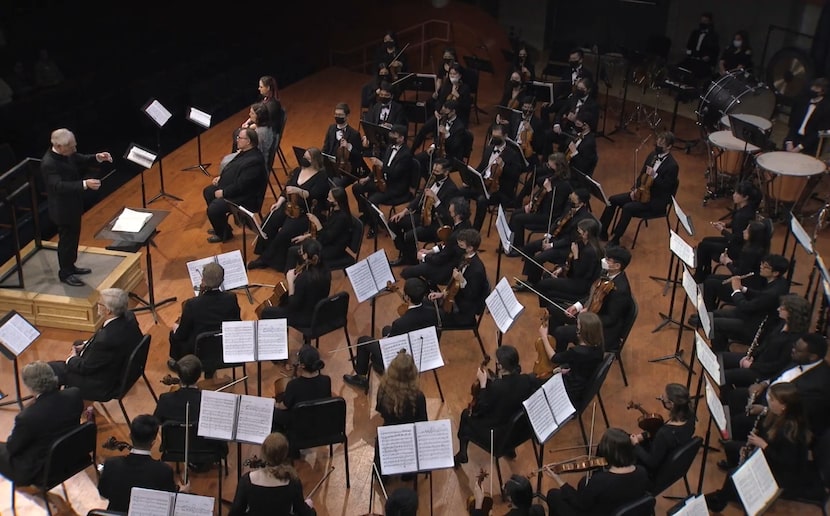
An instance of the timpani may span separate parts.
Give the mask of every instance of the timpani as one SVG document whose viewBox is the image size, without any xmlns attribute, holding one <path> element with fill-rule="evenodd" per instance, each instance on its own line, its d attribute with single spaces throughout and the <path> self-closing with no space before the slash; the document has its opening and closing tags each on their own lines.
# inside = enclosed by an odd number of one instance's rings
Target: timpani
<svg viewBox="0 0 830 516">
<path fill-rule="evenodd" d="M 720 119 L 721 126 L 725 129 L 730 131 L 731 125 L 730 116 L 732 116 L 757 127 L 765 133 L 769 133 L 772 128 L 772 121 L 757 115 L 741 113 L 737 113 L 739 114 L 725 115 Z"/>
<path fill-rule="evenodd" d="M 715 164 L 718 173 L 733 176 L 740 176 L 742 171 L 745 153 L 754 153 L 759 152 L 760 148 L 737 138 L 728 130 L 723 130 L 710 133 L 708 137 L 711 145 L 717 148 L 719 152 L 715 153 Z"/>
<path fill-rule="evenodd" d="M 783 203 L 794 204 L 799 200 L 810 177 L 826 172 L 827 168 L 824 162 L 810 155 L 799 153 L 783 151 L 773 151 L 759 154 L 755 160 L 762 175 L 762 183 L 766 185 L 765 192 L 768 206 L 772 203 L 778 206 Z"/>
</svg>

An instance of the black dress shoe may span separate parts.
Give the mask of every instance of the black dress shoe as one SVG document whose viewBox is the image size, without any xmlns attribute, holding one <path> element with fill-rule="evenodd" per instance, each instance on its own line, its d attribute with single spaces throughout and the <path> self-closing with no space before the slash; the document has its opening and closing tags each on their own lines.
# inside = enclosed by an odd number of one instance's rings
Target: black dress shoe
<svg viewBox="0 0 830 516">
<path fill-rule="evenodd" d="M 218 235 L 214 234 L 207 238 L 207 242 L 210 243 L 220 243 L 228 241 L 232 239 L 233 238 L 233 234 L 232 233 L 228 233 L 224 238 Z"/>
<path fill-rule="evenodd" d="M 262 259 L 258 258 L 249 262 L 247 265 L 248 270 L 262 269 L 267 268 L 267 265 Z"/>
<path fill-rule="evenodd" d="M 344 382 L 350 385 L 361 388 L 368 394 L 369 388 L 369 383 L 368 378 L 361 375 L 356 374 L 354 375 L 343 375 Z"/>
<path fill-rule="evenodd" d="M 369 229 L 369 230 L 367 233 L 366 238 L 369 239 L 375 238 L 376 234 L 376 231 L 373 229 Z"/>
<path fill-rule="evenodd" d="M 464 464 L 468 462 L 468 458 L 466 454 L 462 454 L 461 452 L 454 454 L 454 468 L 456 469 L 462 464 Z"/>
<path fill-rule="evenodd" d="M 78 275 L 82 275 L 89 274 L 93 271 L 89 268 L 83 268 L 75 267 L 73 274 Z"/>
<path fill-rule="evenodd" d="M 85 283 L 74 275 L 70 275 L 60 279 L 61 282 L 76 287 L 85 286 Z"/>
</svg>

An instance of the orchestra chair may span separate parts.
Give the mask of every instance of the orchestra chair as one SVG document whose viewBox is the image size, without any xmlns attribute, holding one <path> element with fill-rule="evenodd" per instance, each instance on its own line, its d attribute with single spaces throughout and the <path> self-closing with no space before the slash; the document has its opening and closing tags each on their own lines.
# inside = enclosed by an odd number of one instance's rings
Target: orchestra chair
<svg viewBox="0 0 830 516">
<path fill-rule="evenodd" d="M 281 134 L 274 134 L 273 141 L 269 154 L 265 157 L 268 168 L 269 176 L 267 185 L 270 189 L 275 200 L 276 201 L 278 197 L 271 182 L 272 177 L 281 190 L 284 188 L 275 170 L 274 165 L 278 153 L 279 143 L 281 138 Z"/>
<path fill-rule="evenodd" d="M 396 212 L 397 208 L 412 201 L 416 196 L 420 189 L 421 183 L 423 179 L 420 169 L 420 164 L 413 155 L 410 174 L 410 182 L 408 191 L 404 194 L 385 203 L 380 204 L 378 207 L 389 206 L 387 218 Z"/>
<path fill-rule="evenodd" d="M 524 408 L 522 406 L 510 419 L 508 423 L 499 428 L 494 429 L 493 436 L 492 451 L 499 484 L 503 498 L 505 494 L 503 488 L 504 484 L 499 459 L 503 457 L 515 456 L 515 449 L 529 440 L 532 444 L 534 457 L 539 469 L 542 467 L 539 449 L 531 425 Z M 491 444 L 489 438 L 482 441 L 474 439 L 469 441 L 484 450 L 489 454 L 491 449 Z"/>
<path fill-rule="evenodd" d="M 664 495 L 664 498 L 677 500 L 681 500 L 691 495 L 691 491 L 687 476 L 689 470 L 703 444 L 703 438 L 695 435 L 689 442 L 674 450 L 670 456 L 661 464 L 656 473 L 652 482 L 652 488 L 650 492 L 657 496 L 661 494 L 682 478 L 685 485 L 686 493 L 685 497 L 670 496 Z"/>
<path fill-rule="evenodd" d="M 339 395 L 331 397 L 297 403 L 291 410 L 292 420 L 286 432 L 287 437 L 293 456 L 301 450 L 325 445 L 329 445 L 329 456 L 333 459 L 333 445 L 343 443 L 343 448 L 346 478 L 346 489 L 350 488 L 350 476 L 348 450 L 348 436 L 346 426 L 346 417 L 347 411 L 345 399 Z"/>
<path fill-rule="evenodd" d="M 343 330 L 352 360 L 354 360 L 348 329 L 348 309 L 350 302 L 350 294 L 345 291 L 341 291 L 317 302 L 312 314 L 312 319 L 309 327 L 301 327 L 289 324 L 290 327 L 298 331 L 303 335 L 304 345 L 310 345 L 312 340 L 316 341 L 314 346 L 319 349 L 319 339 L 323 336 L 339 329 Z"/>
<path fill-rule="evenodd" d="M 576 411 L 575 416 L 579 424 L 584 443 L 587 447 L 589 442 L 583 421 L 582 415 L 591 404 L 595 397 L 599 404 L 606 428 L 610 427 L 609 421 L 607 415 L 601 396 L 601 389 L 615 357 L 615 352 L 606 352 L 602 361 L 595 371 L 582 395 L 580 402 L 575 407 Z M 588 448 L 588 454 L 593 453 Z"/>
<path fill-rule="evenodd" d="M 622 359 L 622 354 L 623 348 L 637 319 L 638 313 L 638 304 L 632 295 L 632 305 L 627 316 L 623 330 L 620 336 L 620 340 L 618 348 L 614 352 L 625 386 L 628 386 L 627 378 L 626 376 Z"/>
<path fill-rule="evenodd" d="M 330 271 L 342 270 L 346 274 L 345 269 L 355 264 L 360 255 L 363 239 L 364 222 L 358 217 L 352 215 L 352 227 L 351 240 L 347 248 L 352 252 L 353 256 L 349 256 L 336 260 L 332 260 L 327 262 Z"/>
<path fill-rule="evenodd" d="M 280 166 L 283 170 L 287 177 L 289 174 L 289 166 L 285 154 L 281 147 L 281 142 L 283 138 L 286 127 L 287 121 L 287 114 L 286 110 L 283 106 L 281 109 L 282 120 L 281 129 L 277 135 L 276 148 L 276 156 L 280 162 Z"/>
<path fill-rule="evenodd" d="M 180 464 L 186 462 L 193 464 L 205 464 L 218 465 L 217 471 L 218 485 L 217 500 L 221 500 L 223 481 L 222 477 L 223 463 L 224 465 L 224 477 L 229 474 L 227 459 L 227 447 L 223 450 L 217 446 L 218 441 L 197 437 L 198 422 L 190 422 L 189 426 L 183 422 L 177 421 L 165 421 L 160 428 L 161 442 L 159 448 L 161 461 L 174 463 L 177 475 L 180 470 Z M 187 454 L 185 454 L 185 446 L 186 436 L 189 437 Z M 184 467 L 190 467 L 186 463 Z"/>
<path fill-rule="evenodd" d="M 232 369 L 232 380 L 236 381 L 236 368 L 242 367 L 242 377 L 247 376 L 246 367 L 246 363 L 224 363 L 223 354 L 222 331 L 215 331 L 201 332 L 196 336 L 194 354 L 199 358 L 202 363 L 205 379 L 212 379 L 216 371 L 224 369 Z M 244 382 L 245 394 L 248 394 L 248 381 Z"/>
<path fill-rule="evenodd" d="M 655 513 L 656 498 L 648 492 L 645 495 L 634 501 L 628 503 L 618 508 L 611 516 L 653 516 Z"/>
<path fill-rule="evenodd" d="M 125 365 L 123 374 L 121 376 L 121 383 L 115 396 L 108 399 L 94 399 L 88 401 L 98 402 L 102 403 L 113 400 L 117 400 L 123 415 L 128 425 L 132 422 L 124 406 L 123 400 L 137 382 L 139 378 L 143 379 L 151 395 L 157 404 L 158 398 L 146 376 L 145 370 L 149 352 L 151 339 L 151 334 L 147 333 L 140 341 L 132 351 Z"/>
<path fill-rule="evenodd" d="M 32 484 L 40 493 L 45 503 L 47 514 L 52 515 L 47 493 L 56 486 L 61 485 L 65 499 L 69 499 L 64 482 L 91 466 L 95 469 L 96 483 L 99 476 L 96 466 L 97 434 L 97 427 L 95 423 L 85 422 L 60 436 L 53 442 L 48 451 L 41 479 Z M 12 511 L 15 512 L 15 498 L 16 486 L 13 479 L 11 498 Z"/>
<path fill-rule="evenodd" d="M 641 216 L 633 216 L 632 219 L 639 219 L 630 249 L 632 250 L 635 248 L 638 235 L 643 224 L 648 228 L 648 221 L 663 218 L 665 220 L 668 231 L 672 229 L 669 219 L 669 216 L 673 208 L 673 202 L 670 201 L 665 207 L 663 213 L 654 213 Z M 622 208 L 618 208 L 615 213 L 613 222 L 610 226 L 611 228 L 615 228 L 620 215 Z M 678 181 L 671 195 L 675 198 L 679 187 L 679 181 Z"/>
<path fill-rule="evenodd" d="M 474 133 L 468 128 L 465 129 L 463 148 L 463 155 L 462 159 L 465 164 L 469 164 L 469 161 L 472 153 L 474 142 Z"/>
</svg>

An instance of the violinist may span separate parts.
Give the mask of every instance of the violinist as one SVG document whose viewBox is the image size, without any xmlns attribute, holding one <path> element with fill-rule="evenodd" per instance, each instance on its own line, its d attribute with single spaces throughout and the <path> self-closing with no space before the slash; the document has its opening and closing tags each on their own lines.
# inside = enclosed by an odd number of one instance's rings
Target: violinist
<svg viewBox="0 0 830 516">
<path fill-rule="evenodd" d="M 384 63 L 389 69 L 391 82 L 398 80 L 404 72 L 409 71 L 407 54 L 399 49 L 396 34 L 391 30 L 384 34 L 381 45 L 377 49 L 375 57 L 375 62 L 376 66 Z"/>
<path fill-rule="evenodd" d="M 528 190 L 530 198 L 520 211 L 515 211 L 510 215 L 509 226 L 514 236 L 513 245 L 520 247 L 525 244 L 525 233 L 526 229 L 535 230 L 546 230 L 549 223 L 559 218 L 569 206 L 569 196 L 573 190 L 570 181 L 570 169 L 563 153 L 550 153 L 545 164 L 536 168 L 537 173 L 534 180 L 526 182 L 526 186 L 534 189 Z M 520 198 L 525 197 L 520 193 Z"/>
<path fill-rule="evenodd" d="M 377 100 L 373 106 L 365 113 L 364 118 L 367 122 L 385 127 L 390 129 L 395 125 L 406 125 L 407 121 L 406 114 L 403 105 L 394 99 L 394 90 L 390 83 L 385 81 L 380 83 L 376 96 Z M 365 134 L 362 138 L 363 148 L 368 149 L 371 147 L 368 139 Z M 380 153 L 384 152 L 385 146 L 377 150 Z"/>
<path fill-rule="evenodd" d="M 467 146 L 472 144 L 468 139 L 467 126 L 457 117 L 458 101 L 447 100 L 441 108 L 423 124 L 414 138 L 412 146 L 413 150 L 421 148 L 428 137 L 432 135 L 433 143 L 423 151 L 418 153 L 414 156 L 419 163 L 424 178 L 428 180 L 431 161 L 441 158 L 448 159 L 451 163 L 454 158 L 463 161 L 467 153 Z"/>
<path fill-rule="evenodd" d="M 346 191 L 343 187 L 332 187 L 329 192 L 327 198 L 328 210 L 319 218 L 322 227 L 316 232 L 316 240 L 323 246 L 320 254 L 322 262 L 330 265 L 334 262 L 338 262 L 350 256 L 347 249 L 351 242 L 353 229 L 352 216 Z M 286 261 L 287 270 L 293 270 L 299 262 L 300 256 L 300 244 L 304 241 L 313 237 L 309 231 L 292 239 L 292 245 L 288 250 Z"/>
<path fill-rule="evenodd" d="M 497 122 L 509 124 L 508 135 L 521 148 L 529 168 L 540 164 L 543 155 L 547 155 L 544 136 L 544 123 L 535 113 L 535 100 L 533 96 L 526 95 L 521 98 L 520 114 L 515 114 L 510 121 L 501 121 L 501 116 L 497 115 Z M 528 194 L 524 190 L 520 194 L 520 198 Z"/>
<path fill-rule="evenodd" d="M 523 79 L 521 73 L 518 71 L 513 71 L 510 75 L 506 84 L 500 101 L 498 105 L 507 107 L 511 109 L 520 109 L 523 100 L 527 94 L 527 85 Z"/>
<path fill-rule="evenodd" d="M 438 325 L 438 318 L 434 307 L 423 302 L 428 290 L 425 282 L 418 278 L 411 278 L 406 280 L 403 290 L 403 295 L 406 305 L 406 311 L 388 326 L 382 329 L 382 337 L 396 336 L 420 329 Z M 370 361 L 373 370 L 379 375 L 383 375 L 385 367 L 383 361 L 380 346 L 377 340 L 367 336 L 360 336 L 357 342 L 357 351 L 354 363 L 354 370 L 355 374 L 342 376 L 345 383 L 363 389 L 367 394 L 369 387 L 369 369 Z"/>
<path fill-rule="evenodd" d="M 517 50 L 515 57 L 512 63 L 511 70 L 520 74 L 522 82 L 527 83 L 531 81 L 536 80 L 535 67 L 534 63 L 529 59 L 528 45 L 525 43 L 520 43 Z"/>
<path fill-rule="evenodd" d="M 457 62 L 451 64 L 447 73 L 448 81 L 443 81 L 439 90 L 437 98 L 435 100 L 435 105 L 439 106 L 443 105 L 448 100 L 453 100 L 457 101 L 457 112 L 459 117 L 465 126 L 469 126 L 470 116 L 473 103 L 471 87 L 463 80 L 464 68 Z"/>
<path fill-rule="evenodd" d="M 582 312 L 577 317 L 576 323 L 578 342 L 564 350 L 558 345 L 551 345 L 546 324 L 542 324 L 539 329 L 539 333 L 546 351 L 552 363 L 557 364 L 561 371 L 566 391 L 572 403 L 577 407 L 582 401 L 582 395 L 586 387 L 588 387 L 597 368 L 601 364 L 604 354 L 604 341 L 602 323 L 597 315 L 590 312 Z"/>
<path fill-rule="evenodd" d="M 470 228 L 459 231 L 456 239 L 458 247 L 463 253 L 459 264 L 453 269 L 450 284 L 454 286 L 455 293 L 450 292 L 449 284 L 447 289 L 429 294 L 429 299 L 441 303 L 441 328 L 448 328 L 475 324 L 476 318 L 484 311 L 486 298 L 489 293 L 488 281 L 485 267 L 477 252 L 481 242 L 481 235 L 477 230 Z M 450 306 L 446 305 L 448 296 L 452 296 Z"/>
<path fill-rule="evenodd" d="M 457 65 L 461 66 L 458 57 L 457 50 L 452 46 L 446 46 L 443 51 L 441 64 L 436 71 L 435 89 L 428 104 L 428 109 L 434 110 L 435 106 L 441 106 L 436 102 L 439 97 L 439 93 L 442 87 L 448 80 L 449 72 L 453 65 Z M 464 77 L 467 71 L 462 66 L 461 71 L 461 76 Z"/>
<path fill-rule="evenodd" d="M 690 405 L 690 396 L 687 388 L 683 385 L 676 383 L 670 383 L 665 386 L 665 392 L 658 398 L 664 409 L 669 411 L 668 420 L 657 430 L 656 434 L 650 436 L 642 432 L 631 434 L 631 441 L 635 448 L 637 463 L 646 468 L 652 478 L 673 451 L 691 441 L 694 435 L 696 422 L 694 412 Z"/>
<path fill-rule="evenodd" d="M 376 69 L 376 74 L 366 83 L 361 87 L 361 113 L 367 113 L 378 101 L 377 95 L 380 91 L 380 86 L 383 81 L 389 83 L 389 70 L 385 63 L 378 63 Z"/>
<path fill-rule="evenodd" d="M 107 511 L 127 511 L 130 504 L 131 491 L 134 487 L 172 492 L 190 492 L 190 484 L 176 484 L 172 467 L 168 464 L 151 456 L 151 451 L 159 432 L 159 421 L 151 415 L 143 414 L 135 417 L 130 424 L 130 436 L 132 447 L 129 455 L 110 457 L 104 461 L 98 484 L 98 491 L 101 496 L 109 500 Z"/>
<path fill-rule="evenodd" d="M 260 256 L 247 264 L 249 270 L 265 268 L 269 267 L 281 272 L 286 272 L 286 255 L 292 239 L 308 230 L 309 222 L 307 214 L 311 212 L 316 200 L 319 205 L 318 210 L 325 205 L 329 187 L 328 177 L 324 169 L 322 153 L 319 148 L 309 147 L 304 153 L 300 162 L 300 166 L 293 171 L 282 193 L 271 207 L 270 212 L 262 226 L 262 230 L 269 238 L 257 240 L 253 251 Z"/>
<path fill-rule="evenodd" d="M 310 344 L 304 344 L 298 353 L 298 360 L 297 375 L 287 383 L 281 400 L 277 401 L 273 418 L 272 431 L 286 432 L 291 423 L 292 418 L 291 409 L 298 403 L 332 396 L 331 383 L 331 378 L 320 371 L 325 367 L 318 350 Z"/>
<path fill-rule="evenodd" d="M 651 484 L 646 469 L 635 464 L 635 452 L 628 433 L 619 428 L 608 428 L 597 446 L 597 456 L 605 458 L 608 465 L 607 469 L 600 469 L 581 479 L 576 488 L 565 482 L 557 474 L 553 475 L 561 487 L 550 489 L 547 494 L 547 501 L 551 514 L 558 516 L 605 516 L 615 513 L 617 509 L 645 495 Z"/>
<path fill-rule="evenodd" d="M 658 215 L 665 212 L 679 186 L 679 166 L 671 152 L 675 139 L 674 135 L 667 130 L 658 134 L 655 149 L 646 158 L 640 173 L 630 192 L 613 195 L 609 198 L 610 205 L 605 208 L 600 219 L 604 233 L 600 235 L 602 240 L 608 240 L 608 230 L 614 218 L 617 209 L 622 210 L 609 241 L 609 245 L 619 245 L 620 239 L 625 232 L 633 216 L 640 217 L 651 215 Z M 646 182 L 651 182 L 648 194 L 649 202 L 641 202 L 639 197 L 642 192 L 639 187 Z"/>
<path fill-rule="evenodd" d="M 348 124 L 350 109 L 348 104 L 342 102 L 335 105 L 334 114 L 334 123 L 329 126 L 326 132 L 321 150 L 325 154 L 335 156 L 338 160 L 338 166 L 346 168 L 345 172 L 340 172 L 339 176 L 332 178 L 337 185 L 343 187 L 347 186 L 355 181 L 354 176 L 364 175 L 361 171 L 363 167 L 363 148 L 362 139 L 359 131 Z M 347 154 L 348 158 L 344 163 L 340 163 L 340 157 Z"/>
<path fill-rule="evenodd" d="M 264 118 L 259 120 L 255 119 L 249 110 L 249 117 L 233 132 L 232 152 L 238 151 L 238 143 L 236 139 L 240 131 L 249 127 L 255 128 L 264 124 L 268 125 L 272 131 L 273 136 L 281 133 L 282 129 L 282 119 L 283 109 L 280 100 L 279 91 L 276 79 L 272 76 L 260 76 L 257 87 L 260 97 L 257 102 L 265 106 L 267 113 L 267 122 Z"/>
<path fill-rule="evenodd" d="M 322 245 L 314 239 L 306 239 L 300 245 L 299 251 L 300 265 L 288 271 L 286 275 L 286 284 L 287 294 L 279 306 L 271 306 L 263 308 L 261 319 L 275 319 L 286 318 L 289 325 L 297 327 L 306 327 L 310 326 L 314 308 L 319 301 L 326 298 L 330 295 L 331 283 L 331 272 L 321 258 Z"/>
<path fill-rule="evenodd" d="M 614 351 L 619 348 L 622 331 L 633 304 L 633 300 L 628 279 L 625 270 L 632 258 L 629 249 L 617 246 L 608 246 L 605 250 L 605 257 L 601 260 L 605 273 L 592 284 L 588 296 L 568 307 L 565 312 L 553 306 L 548 307 L 548 303 L 540 299 L 540 306 L 547 307 L 550 313 L 549 332 L 555 337 L 557 349 L 566 349 L 568 344 L 577 342 L 577 329 L 574 323 L 577 315 L 591 308 L 601 318 L 606 351 Z"/>
<path fill-rule="evenodd" d="M 176 360 L 195 351 L 195 338 L 199 333 L 220 330 L 222 321 L 241 321 L 241 312 L 237 297 L 233 292 L 223 292 L 220 288 L 224 280 L 224 268 L 217 263 L 212 262 L 205 265 L 201 272 L 202 280 L 199 289 L 200 295 L 183 302 L 180 320 L 172 325 L 169 337 L 169 353 L 168 368 L 174 370 Z"/>
<path fill-rule="evenodd" d="M 352 187 L 352 193 L 355 198 L 361 213 L 361 218 L 369 228 L 367 237 L 374 238 L 378 225 L 377 215 L 372 207 L 368 203 L 375 205 L 387 204 L 391 201 L 405 197 L 409 189 L 413 175 L 413 163 L 411 150 L 406 143 L 407 133 L 407 125 L 394 125 L 389 133 L 389 145 L 381 158 L 374 157 L 370 158 L 371 166 L 376 170 L 375 174 L 359 179 Z"/>
<path fill-rule="evenodd" d="M 598 162 L 598 156 L 595 136 L 592 116 L 584 111 L 576 115 L 573 122 L 574 126 L 575 136 L 572 140 L 567 143 L 566 150 L 566 156 L 572 169 L 582 173 L 590 177 L 592 176 Z"/>
<path fill-rule="evenodd" d="M 503 486 L 503 490 L 508 506 L 510 509 L 504 516 L 545 516 L 545 510 L 542 505 L 533 503 L 534 497 L 534 493 L 532 485 L 527 477 L 515 474 L 507 480 Z M 475 502 L 474 506 L 470 512 L 470 516 L 489 516 L 483 511 L 484 499 L 484 493 L 479 482 L 474 480 L 473 487 Z"/>
<path fill-rule="evenodd" d="M 397 236 L 393 241 L 399 252 L 398 258 L 390 262 L 390 266 L 407 265 L 415 265 L 417 261 L 416 255 L 418 250 L 419 242 L 435 242 L 439 240 L 439 229 L 443 227 L 449 229 L 449 223 L 452 219 L 449 212 L 450 200 L 458 195 L 458 188 L 449 174 L 451 170 L 450 161 L 438 158 L 433 161 L 432 174 L 423 192 L 412 200 L 407 207 L 402 210 L 398 211 L 389 218 L 389 226 Z M 424 209 L 429 209 L 428 217 L 425 217 Z"/>
<path fill-rule="evenodd" d="M 472 410 L 463 410 L 458 427 L 459 450 L 454 457 L 455 467 L 468 462 L 467 448 L 470 440 L 481 442 L 489 442 L 492 428 L 496 443 L 502 437 L 505 425 L 523 407 L 522 403 L 541 385 L 535 375 L 521 373 L 519 353 L 514 346 L 505 344 L 497 348 L 495 355 L 496 361 L 495 373 L 492 377 L 490 373 L 479 366 L 476 372 L 476 391 Z M 515 449 L 506 455 L 510 458 L 515 458 Z"/>
<path fill-rule="evenodd" d="M 571 243 L 570 252 L 564 263 L 558 264 L 552 273 L 552 277 L 545 277 L 536 283 L 535 288 L 542 294 L 550 299 L 561 299 L 571 303 L 588 295 L 591 286 L 600 276 L 602 272 L 602 259 L 605 253 L 603 248 L 598 238 L 599 225 L 595 218 L 587 218 L 580 221 L 577 225 L 578 240 Z"/>
<path fill-rule="evenodd" d="M 563 100 L 558 102 L 558 108 L 551 113 L 544 106 L 540 111 L 543 121 L 546 117 L 550 122 L 550 129 L 548 135 L 549 143 L 560 150 L 564 150 L 569 140 L 566 135 L 574 135 L 574 121 L 577 115 L 582 113 L 593 129 L 598 126 L 600 109 L 594 95 L 595 87 L 593 79 L 588 77 L 582 77 L 577 79 L 569 96 Z"/>
</svg>

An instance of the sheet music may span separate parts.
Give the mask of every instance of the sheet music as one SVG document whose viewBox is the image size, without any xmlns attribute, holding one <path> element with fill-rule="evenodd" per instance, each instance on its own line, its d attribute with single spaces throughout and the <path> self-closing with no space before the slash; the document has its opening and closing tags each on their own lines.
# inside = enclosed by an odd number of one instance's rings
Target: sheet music
<svg viewBox="0 0 830 516">
<path fill-rule="evenodd" d="M 175 496 L 175 504 L 173 516 L 202 516 L 208 514 L 213 514 L 215 502 L 214 497 L 190 494 L 188 493 L 177 493 Z"/>
<path fill-rule="evenodd" d="M 168 515 L 172 513 L 174 503 L 176 494 L 170 492 L 138 487 L 132 487 L 130 492 L 128 516 L 151 516 Z"/>
<path fill-rule="evenodd" d="M 417 444 L 417 459 L 419 471 L 429 471 L 444 468 L 450 468 L 454 467 L 453 446 L 453 437 L 450 419 L 441 420 L 420 422 L 415 423 L 415 436 Z"/>
<path fill-rule="evenodd" d="M 366 203 L 375 211 L 377 216 L 382 223 L 386 230 L 388 235 L 390 236 L 393 241 L 397 238 L 397 234 L 389 227 L 388 221 L 385 214 L 376 206 L 370 202 Z"/>
<path fill-rule="evenodd" d="M 257 348 L 256 361 L 271 360 L 288 360 L 288 340 L 287 319 L 283 318 L 281 319 L 263 319 L 256 321 Z"/>
<path fill-rule="evenodd" d="M 378 442 L 381 470 L 384 475 L 390 475 L 418 471 L 418 463 L 415 432 L 413 424 L 378 426 Z"/>
<path fill-rule="evenodd" d="M 701 495 L 693 496 L 685 501 L 684 506 L 677 511 L 671 516 L 709 516 L 709 510 L 705 500 L 705 497 L 702 493 Z"/>
<path fill-rule="evenodd" d="M 362 302 L 373 297 L 382 290 L 385 289 L 388 282 L 394 283 L 395 279 L 393 275 L 384 248 L 373 253 L 363 260 L 359 261 L 353 265 L 346 268 L 346 274 L 349 279 L 358 302 Z"/>
<path fill-rule="evenodd" d="M 197 431 L 197 436 L 226 440 L 233 440 L 238 395 L 231 393 L 219 392 L 207 390 L 201 390 L 200 414 Z"/>
<path fill-rule="evenodd" d="M 133 145 L 129 148 L 125 158 L 128 160 L 146 169 L 150 169 L 157 158 L 157 155 L 135 145 Z"/>
<path fill-rule="evenodd" d="M 258 214 L 252 212 L 243 206 L 234 204 L 228 201 L 225 201 L 237 207 L 239 210 L 241 212 L 248 216 L 253 222 L 255 228 L 249 228 L 256 232 L 256 237 L 266 240 L 269 238 L 263 229 L 264 223 L 260 223 L 260 218 Z M 274 211 L 270 211 L 266 220 L 268 220 L 273 212 Z"/>
<path fill-rule="evenodd" d="M 696 268 L 696 256 L 695 249 L 687 243 L 677 233 L 670 229 L 670 250 L 676 254 L 682 261 L 692 268 Z"/>
<path fill-rule="evenodd" d="M 728 431 L 726 416 L 723 405 L 713 387 L 709 378 L 705 376 L 705 392 L 707 405 L 715 423 L 719 430 L 723 433 Z"/>
<path fill-rule="evenodd" d="M 10 311 L 0 322 L 0 340 L 5 348 L 13 353 L 15 358 L 18 356 L 30 346 L 32 342 L 40 336 L 40 331 L 22 316 L 15 311 Z"/>
<path fill-rule="evenodd" d="M 537 439 L 540 443 L 544 443 L 554 434 L 558 427 L 548 402 L 543 388 L 539 388 L 529 397 L 523 401 L 523 405 Z M 558 374 L 553 376 L 559 376 Z"/>
<path fill-rule="evenodd" d="M 194 107 L 190 107 L 188 111 L 188 119 L 193 122 L 205 128 L 209 128 L 211 124 L 211 115 Z"/>
<path fill-rule="evenodd" d="M 257 321 L 223 321 L 221 326 L 222 330 L 222 354 L 224 363 L 240 363 L 256 361 L 255 352 L 256 325 Z"/>
<path fill-rule="evenodd" d="M 550 407 L 556 422 L 560 425 L 576 412 L 576 410 L 570 399 L 565 387 L 562 374 L 556 374 L 551 377 L 542 387 L 546 395 Z"/>
<path fill-rule="evenodd" d="M 247 270 L 240 249 L 216 255 L 216 262 L 224 268 L 224 279 L 221 287 L 223 291 L 248 286 Z"/>
<path fill-rule="evenodd" d="M 756 448 L 749 457 L 731 476 L 746 511 L 751 516 L 759 515 L 777 495 L 779 491 L 779 487 L 771 471 L 763 453 L 760 449 Z"/>
<path fill-rule="evenodd" d="M 411 355 L 411 351 L 408 334 L 403 334 L 379 339 L 378 343 L 381 350 L 381 353 L 385 369 L 388 369 L 391 362 L 397 355 L 402 350 Z"/>
<path fill-rule="evenodd" d="M 692 304 L 696 303 L 698 294 L 698 286 L 692 274 L 688 270 L 685 264 L 683 264 L 682 285 L 687 295 L 689 300 Z"/>
<path fill-rule="evenodd" d="M 795 238 L 804 248 L 809 254 L 814 254 L 813 242 L 810 236 L 809 236 L 795 216 L 791 212 L 790 221 L 790 228 Z"/>
<path fill-rule="evenodd" d="M 370 266 L 373 278 L 374 278 L 377 291 L 383 290 L 389 282 L 395 283 L 396 280 L 392 272 L 385 250 L 382 249 L 373 253 L 367 257 L 367 261 Z"/>
<path fill-rule="evenodd" d="M 445 364 L 440 351 L 439 341 L 435 326 L 428 327 L 409 332 L 409 339 L 413 358 L 416 366 L 419 372 L 423 372 L 433 370 L 441 367 Z"/>
<path fill-rule="evenodd" d="M 235 440 L 238 441 L 258 444 L 262 444 L 264 440 L 271 432 L 274 408 L 275 407 L 273 398 L 260 397 L 249 395 L 234 395 L 240 397 L 236 429 Z"/>
<path fill-rule="evenodd" d="M 679 204 L 674 196 L 672 196 L 672 200 L 675 213 L 678 219 L 685 230 L 689 236 L 694 236 L 694 230 L 692 226 L 690 217 L 682 210 Z"/>
<path fill-rule="evenodd" d="M 144 111 L 149 117 L 161 127 L 163 127 L 172 116 L 172 113 L 168 110 L 157 100 L 153 100 L 150 104 L 145 107 Z"/>
<path fill-rule="evenodd" d="M 121 213 L 117 218 L 115 223 L 112 228 L 112 231 L 135 233 L 138 233 L 152 216 L 152 213 L 142 212 L 130 209 L 125 207 Z"/>
<path fill-rule="evenodd" d="M 187 262 L 186 265 L 191 283 L 195 292 L 198 292 L 200 288 L 202 280 L 202 272 L 205 265 L 216 261 L 216 257 L 214 256 L 207 257 Z"/>
<path fill-rule="evenodd" d="M 502 333 L 506 333 L 524 309 L 524 307 L 518 301 L 508 282 L 507 277 L 503 277 L 486 299 L 486 304 L 498 327 Z"/>
<path fill-rule="evenodd" d="M 587 174 L 580 172 L 581 176 L 580 177 L 586 180 L 589 184 L 593 186 L 594 191 L 592 192 L 596 197 L 596 192 L 599 192 L 600 196 L 599 197 L 603 202 L 605 206 L 610 206 L 610 202 L 600 183 Z"/>
<path fill-rule="evenodd" d="M 705 335 L 707 338 L 711 338 L 712 334 L 712 321 L 711 316 L 703 300 L 702 294 L 699 290 L 696 305 L 696 306 L 701 325 Z"/>
<path fill-rule="evenodd" d="M 501 204 L 499 204 L 498 207 L 496 222 L 496 227 L 504 252 L 508 254 L 511 250 L 513 237 L 513 233 L 509 226 L 505 213 Z"/>
<path fill-rule="evenodd" d="M 715 354 L 709 346 L 703 339 L 699 332 L 695 332 L 695 349 L 697 358 L 710 377 L 722 385 L 723 381 L 722 372 L 716 356 Z"/>
</svg>

